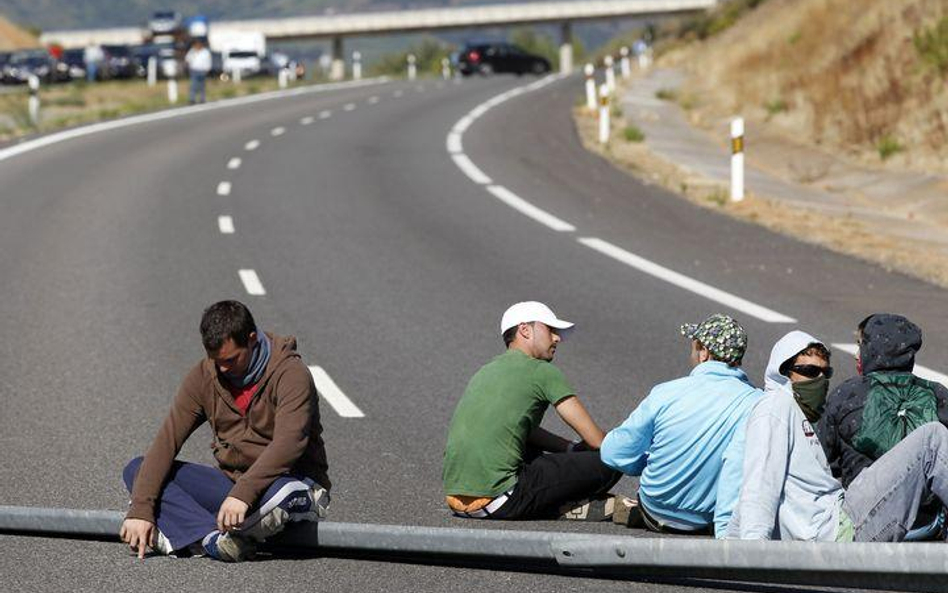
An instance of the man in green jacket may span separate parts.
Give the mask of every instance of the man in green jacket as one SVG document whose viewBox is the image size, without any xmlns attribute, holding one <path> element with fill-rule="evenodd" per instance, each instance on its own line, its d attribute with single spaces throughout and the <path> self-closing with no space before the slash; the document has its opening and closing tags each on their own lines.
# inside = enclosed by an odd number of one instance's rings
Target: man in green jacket
<svg viewBox="0 0 948 593">
<path fill-rule="evenodd" d="M 132 500 L 119 536 L 143 559 L 147 547 L 165 555 L 205 555 L 219 560 L 235 562 L 253 557 L 257 543 L 280 532 L 287 523 L 324 518 L 328 506 L 330 485 L 316 390 L 309 372 L 296 350 L 295 338 L 266 334 L 258 330 L 248 307 L 236 301 L 220 301 L 205 310 L 199 327 L 207 356 L 186 375 L 165 420 L 146 455 L 132 460 L 124 470 L 124 479 Z M 212 445 L 218 468 L 175 460 L 186 439 L 207 420 L 215 433 Z"/>
</svg>

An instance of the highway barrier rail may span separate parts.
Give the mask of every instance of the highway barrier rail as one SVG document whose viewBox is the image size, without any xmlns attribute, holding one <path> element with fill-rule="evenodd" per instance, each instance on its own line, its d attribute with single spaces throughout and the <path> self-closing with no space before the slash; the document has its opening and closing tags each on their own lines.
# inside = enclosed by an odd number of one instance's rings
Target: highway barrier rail
<svg viewBox="0 0 948 593">
<path fill-rule="evenodd" d="M 466 566 L 494 569 L 549 572 L 588 577 L 639 579 L 668 579 L 678 581 L 715 581 L 845 587 L 905 591 L 942 592 L 948 587 L 948 547 L 943 543 L 840 543 L 724 541 L 695 537 L 672 538 L 529 531 L 484 528 L 478 529 L 323 522 L 295 525 L 268 544 L 272 551 L 292 549 L 296 554 Z M 112 511 L 0 506 L 0 533 L 83 538 L 116 541 L 124 513 Z"/>
</svg>

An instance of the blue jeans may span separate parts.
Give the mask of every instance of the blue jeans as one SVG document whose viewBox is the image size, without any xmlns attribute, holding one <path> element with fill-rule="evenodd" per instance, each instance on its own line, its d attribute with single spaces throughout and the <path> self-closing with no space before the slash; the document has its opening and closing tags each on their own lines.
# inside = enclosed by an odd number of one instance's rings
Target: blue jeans
<svg viewBox="0 0 948 593">
<path fill-rule="evenodd" d="M 176 551 L 202 540 L 207 534 L 217 530 L 216 516 L 220 507 L 234 486 L 234 482 L 218 469 L 194 463 L 175 461 L 159 497 L 155 511 L 157 527 L 168 539 Z M 287 486 L 312 487 L 315 483 L 308 478 L 292 476 L 282 476 L 272 483 L 254 506 L 249 509 L 245 523 L 251 521 L 254 513 L 269 502 Z M 123 476 L 126 487 L 130 493 L 143 458 L 138 456 L 125 467 Z"/>
<path fill-rule="evenodd" d="M 919 507 L 928 493 L 935 494 L 944 504 L 948 503 L 948 428 L 936 421 L 919 427 L 869 467 L 863 470 L 847 489 L 843 503 L 843 508 L 854 524 L 856 541 L 874 541 L 891 542 L 902 541 L 915 522 Z"/>
<path fill-rule="evenodd" d="M 205 91 L 206 83 L 206 72 L 190 72 L 190 85 L 189 100 L 191 104 L 197 102 L 204 103 L 206 100 L 206 95 Z M 198 96 L 200 96 L 200 101 L 196 100 Z"/>
</svg>

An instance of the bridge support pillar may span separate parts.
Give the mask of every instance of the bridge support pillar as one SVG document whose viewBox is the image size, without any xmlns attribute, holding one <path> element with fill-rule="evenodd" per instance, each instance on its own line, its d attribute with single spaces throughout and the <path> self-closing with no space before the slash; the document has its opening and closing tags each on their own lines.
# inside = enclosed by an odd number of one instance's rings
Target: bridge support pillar
<svg viewBox="0 0 948 593">
<path fill-rule="evenodd" d="M 560 72 L 564 74 L 570 73 L 573 69 L 572 25 L 568 20 L 561 25 L 561 44 L 559 50 Z"/>
<path fill-rule="evenodd" d="M 345 62 L 343 52 L 343 37 L 332 37 L 332 59 L 330 69 L 330 79 L 334 81 L 339 81 L 345 79 Z"/>
</svg>

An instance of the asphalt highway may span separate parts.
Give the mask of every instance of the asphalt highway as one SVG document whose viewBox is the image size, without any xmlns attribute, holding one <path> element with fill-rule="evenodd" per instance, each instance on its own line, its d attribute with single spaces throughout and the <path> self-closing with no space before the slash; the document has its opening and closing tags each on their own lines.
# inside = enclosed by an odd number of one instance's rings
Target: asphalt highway
<svg viewBox="0 0 948 593">
<path fill-rule="evenodd" d="M 307 364 L 320 366 L 346 399 L 320 403 L 334 487 L 331 519 L 338 521 L 509 529 L 572 530 L 645 536 L 610 525 L 563 522 L 476 524 L 453 518 L 445 510 L 440 488 L 440 465 L 447 423 L 471 373 L 503 348 L 497 331 L 502 310 L 518 300 L 540 299 L 578 326 L 555 358 L 602 427 L 620 424 L 654 384 L 688 373 L 688 346 L 677 327 L 721 310 L 742 320 L 751 337 L 745 368 L 759 385 L 772 342 L 791 329 L 801 327 L 834 344 L 851 344 L 857 321 L 874 311 L 904 312 L 927 332 L 919 363 L 936 372 L 948 371 L 948 339 L 943 332 L 948 295 L 943 289 L 702 209 L 628 176 L 582 149 L 569 115 L 582 86 L 578 78 L 549 81 L 476 112 L 453 147 L 447 137 L 461 120 L 490 99 L 538 80 L 499 77 L 452 82 L 387 82 L 207 110 L 81 136 L 4 159 L 0 151 L 0 451 L 0 504 L 120 510 L 127 501 L 120 469 L 148 446 L 184 373 L 203 355 L 197 327 L 204 306 L 231 297 L 246 301 L 263 329 L 297 336 Z M 696 591 L 680 583 L 617 582 L 540 574 L 334 559 L 275 559 L 233 566 L 203 560 L 133 559 L 120 544 L 0 535 L 0 578 L 9 591 L 207 590 L 228 591 L 381 590 Z M 182 457 L 211 463 L 209 430 L 192 435 Z M 836 347 L 834 384 L 855 372 L 851 356 Z M 462 153 L 491 183 L 482 183 L 452 157 Z M 733 590 L 789 591 L 777 585 Z M 618 489 L 631 494 L 635 483 L 627 478 Z M 563 432 L 563 424 L 550 418 L 548 428 Z"/>
</svg>

